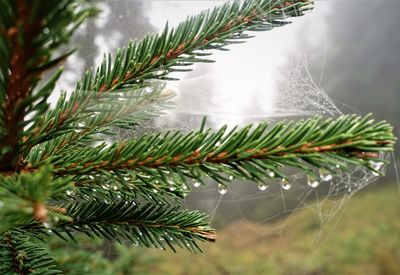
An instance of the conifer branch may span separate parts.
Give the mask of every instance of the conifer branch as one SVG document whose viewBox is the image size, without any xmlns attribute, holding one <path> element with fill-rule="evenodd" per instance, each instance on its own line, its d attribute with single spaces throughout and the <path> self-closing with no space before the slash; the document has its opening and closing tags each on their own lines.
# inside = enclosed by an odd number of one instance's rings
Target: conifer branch
<svg viewBox="0 0 400 275">
<path fill-rule="evenodd" d="M 122 173 L 103 173 L 88 175 L 78 175 L 73 178 L 74 182 L 74 187 L 68 190 L 69 197 L 82 200 L 87 200 L 96 199 L 102 201 L 111 201 L 118 199 L 142 201 L 143 200 L 156 204 L 160 203 L 169 204 L 172 202 L 180 204 L 182 199 L 189 193 L 189 188 L 185 185 L 183 183 L 179 185 L 178 182 L 171 182 L 168 186 L 159 181 L 149 178 L 147 174 L 139 173 L 134 173 L 131 171 L 125 171 Z"/>
<path fill-rule="evenodd" d="M 93 102 L 87 105 L 85 110 L 78 110 L 67 119 L 66 124 L 71 123 L 69 128 L 65 128 L 63 134 L 55 138 L 54 132 L 47 132 L 46 126 L 38 132 L 35 139 L 32 137 L 27 140 L 23 149 L 30 152 L 26 159 L 30 163 L 35 163 L 46 158 L 51 155 L 62 154 L 66 147 L 79 147 L 86 143 L 99 140 L 98 135 L 115 135 L 110 131 L 111 127 L 118 127 L 126 129 L 131 129 L 140 124 L 148 120 L 161 115 L 164 110 L 170 108 L 173 104 L 169 101 L 175 94 L 168 90 L 164 90 L 165 85 L 162 83 L 155 83 L 145 88 L 135 89 L 132 91 L 121 91 L 115 94 L 110 94 L 99 99 L 93 98 Z M 58 105 L 54 111 L 50 112 L 47 117 L 50 117 L 58 111 L 59 107 Z M 39 144 L 34 148 L 31 150 L 33 144 Z"/>
<path fill-rule="evenodd" d="M 73 219 L 68 222 L 61 222 L 57 224 L 51 229 L 53 233 L 64 239 L 70 239 L 74 240 L 74 232 L 86 233 L 90 237 L 97 237 L 117 241 L 122 243 L 128 240 L 137 245 L 150 248 L 155 247 L 164 249 L 169 248 L 176 252 L 175 246 L 187 249 L 194 252 L 201 251 L 195 241 L 206 241 L 211 242 L 215 241 L 216 236 L 215 232 L 208 224 L 207 215 L 196 211 L 179 210 L 178 207 L 160 204 L 146 204 L 141 206 L 132 201 L 118 200 L 104 202 L 104 201 L 91 200 L 84 202 L 74 202 L 69 205 L 64 206 L 67 210 L 67 215 Z M 42 230 L 39 226 L 35 228 L 32 233 Z"/>
<path fill-rule="evenodd" d="M 297 0 L 293 1 L 277 0 L 246 0 L 242 4 L 238 1 L 230 2 L 216 8 L 212 11 L 207 11 L 186 20 L 175 29 L 170 30 L 167 26 L 162 34 L 146 36 L 143 40 L 130 43 L 127 48 L 119 49 L 113 61 L 111 55 L 105 56 L 101 65 L 95 70 L 87 71 L 84 78 L 78 83 L 70 99 L 66 102 L 64 98 L 60 98 L 60 103 L 52 113 L 42 118 L 34 127 L 32 138 L 28 141 L 36 144 L 41 141 L 40 135 L 46 133 L 50 136 L 63 134 L 65 129 L 70 127 L 71 120 L 76 117 L 77 112 L 83 112 L 94 98 L 98 98 L 108 92 L 117 92 L 122 89 L 131 88 L 149 79 L 172 80 L 165 76 L 172 72 L 189 70 L 180 68 L 189 66 L 196 62 L 211 62 L 203 56 L 211 55 L 205 51 L 217 49 L 225 51 L 225 46 L 239 42 L 250 37 L 242 32 L 267 30 L 287 24 L 286 18 L 303 15 L 305 11 L 311 9 L 313 0 Z"/>
<path fill-rule="evenodd" d="M 51 173 L 51 167 L 43 165 L 39 170 L 32 173 L 15 174 L 8 176 L 0 175 L 0 226 L 0 233 L 22 225 L 34 220 L 44 223 L 49 222 L 52 218 L 61 219 L 68 219 L 64 214 L 64 209 L 48 206 L 48 201 L 59 199 L 65 196 L 65 192 L 71 186 L 68 177 L 61 179 L 62 178 L 54 179 Z"/>
<path fill-rule="evenodd" d="M 48 251 L 43 247 L 37 244 L 30 242 L 29 238 L 22 232 L 15 231 L 5 233 L 0 241 L 0 274 L 13 274 L 24 275 L 33 273 L 46 275 L 63 274 L 57 267 L 55 260 L 50 255 Z"/>
<path fill-rule="evenodd" d="M 20 146 L 24 141 L 24 137 L 30 133 L 23 128 L 30 124 L 48 108 L 47 99 L 52 90 L 61 72 L 57 72 L 39 91 L 34 94 L 35 89 L 44 72 L 59 64 L 69 56 L 71 51 L 52 59 L 53 51 L 67 41 L 76 29 L 94 10 L 90 8 L 78 11 L 73 0 L 52 0 L 48 1 L 38 0 L 31 1 L 19 0 L 15 1 L 3 0 L 1 4 L 3 10 L 0 14 L 1 29 L 0 50 L 1 60 L 5 62 L 0 66 L 1 74 L 0 80 L 1 84 L 0 97 L 1 102 L 0 119 L 0 149 L 2 153 L 0 157 L 0 171 L 12 171 L 24 161 L 20 151 Z M 25 119 L 29 114 L 34 116 L 30 119 Z"/>
<path fill-rule="evenodd" d="M 202 176 L 207 175 L 219 182 L 226 182 L 227 178 L 221 175 L 221 171 L 233 177 L 261 181 L 268 180 L 268 171 L 273 172 L 277 177 L 284 178 L 288 177 L 282 172 L 281 167 L 286 166 L 295 167 L 310 175 L 317 176 L 312 167 L 326 169 L 336 174 L 337 169 L 346 170 L 353 164 L 361 166 L 374 170 L 371 161 L 380 161 L 380 154 L 393 150 L 394 138 L 392 132 L 392 127 L 385 122 L 375 122 L 368 117 L 362 117 L 353 116 L 343 116 L 335 120 L 330 119 L 323 121 L 318 117 L 299 122 L 279 123 L 268 130 L 266 122 L 254 128 L 250 125 L 240 130 L 235 129 L 227 133 L 226 126 L 214 133 L 210 131 L 184 134 L 178 132 L 161 135 L 144 135 L 139 138 L 120 143 L 116 143 L 107 149 L 103 146 L 82 148 L 72 151 L 67 155 L 49 158 L 55 167 L 55 173 L 59 175 L 98 173 L 105 171 L 112 173 L 131 170 L 145 174 L 167 185 L 173 174 L 183 181 L 187 178 L 197 179 Z"/>
</svg>

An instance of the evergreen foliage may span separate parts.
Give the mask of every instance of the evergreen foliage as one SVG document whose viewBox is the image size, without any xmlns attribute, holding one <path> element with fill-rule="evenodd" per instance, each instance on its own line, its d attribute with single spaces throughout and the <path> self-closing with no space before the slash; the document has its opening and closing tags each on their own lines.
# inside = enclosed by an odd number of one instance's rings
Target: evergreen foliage
<svg viewBox="0 0 400 275">
<path fill-rule="evenodd" d="M 190 17 L 174 29 L 167 26 L 161 34 L 149 35 L 118 50 L 115 55 L 107 55 L 99 67 L 87 71 L 69 97 L 63 92 L 54 108 L 50 108 L 47 101 L 62 73 L 60 65 L 74 50 L 60 51 L 60 46 L 66 45 L 79 25 L 99 12 L 91 1 L 79 0 L 0 0 L 0 218 L 0 270 L 2 274 L 60 274 L 56 262 L 42 244 L 53 234 L 66 241 L 79 242 L 79 233 L 123 243 L 130 242 L 143 247 L 169 248 L 175 251 L 176 246 L 194 251 L 201 251 L 196 241 L 215 241 L 215 231 L 210 227 L 205 214 L 180 209 L 181 200 L 190 192 L 189 182 L 204 183 L 204 177 L 212 178 L 224 189 L 233 178 L 247 179 L 264 184 L 273 176 L 287 182 L 287 176 L 281 167 L 294 167 L 313 177 L 318 178 L 317 169 L 323 169 L 335 174 L 337 170 L 348 171 L 355 164 L 380 174 L 376 164 L 381 162 L 381 154 L 392 150 L 395 139 L 392 133 L 392 127 L 385 122 L 375 122 L 370 117 L 344 116 L 334 120 L 323 120 L 317 117 L 297 122 L 281 122 L 270 128 L 266 123 L 228 130 L 226 126 L 215 132 L 204 129 L 189 133 L 174 132 L 140 135 L 121 142 L 107 143 L 107 137 L 113 134 L 114 126 L 134 131 L 137 125 L 161 114 L 169 105 L 174 94 L 164 89 L 161 80 L 172 80 L 169 74 L 173 72 L 189 71 L 192 64 L 199 62 L 213 62 L 208 58 L 212 50 L 226 50 L 228 45 L 242 42 L 250 37 L 248 31 L 266 31 L 289 23 L 286 18 L 302 15 L 312 8 L 312 0 L 252 0 L 229 2 L 212 10 Z"/>
</svg>

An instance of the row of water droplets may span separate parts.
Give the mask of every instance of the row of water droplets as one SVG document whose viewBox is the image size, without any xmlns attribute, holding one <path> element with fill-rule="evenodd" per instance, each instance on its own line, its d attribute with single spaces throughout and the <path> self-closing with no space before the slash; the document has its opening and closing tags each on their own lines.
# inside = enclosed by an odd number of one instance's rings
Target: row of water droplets
<svg viewBox="0 0 400 275">
<path fill-rule="evenodd" d="M 319 178 L 309 175 L 307 177 L 307 185 L 313 188 L 317 188 L 320 184 L 320 181 L 327 182 L 333 179 L 333 175 L 327 170 L 323 169 L 320 169 L 320 174 Z M 280 184 L 283 190 L 290 190 L 292 186 L 292 184 L 289 179 L 285 178 L 281 178 L 280 180 Z M 227 185 L 221 183 L 219 184 L 218 185 L 218 192 L 222 195 L 226 194 L 227 192 Z M 264 191 L 268 189 L 269 185 L 267 183 L 263 182 L 259 182 L 258 184 L 258 188 L 260 191 Z M 268 170 L 267 175 L 271 178 L 275 177 L 275 173 L 272 171 Z M 233 180 L 233 177 L 230 177 L 230 180 Z"/>
<path fill-rule="evenodd" d="M 333 174 L 326 169 L 323 168 L 319 169 L 319 178 L 311 175 L 307 175 L 307 185 L 312 188 L 316 188 L 323 182 L 330 182 L 333 178 Z M 377 161 L 369 161 L 369 166 L 373 169 L 372 174 L 375 176 L 379 176 L 381 171 L 384 166 L 384 162 L 380 161 L 376 162 Z M 290 190 L 292 186 L 291 182 L 286 178 L 281 178 L 280 182 L 282 189 L 286 190 Z M 227 185 L 222 183 L 218 183 L 218 192 L 222 195 L 227 194 Z M 269 185 L 264 182 L 258 182 L 258 190 L 264 191 L 268 189 Z M 268 170 L 267 175 L 271 178 L 275 177 L 275 172 Z M 233 180 L 232 176 L 228 179 Z M 338 170 L 341 166 L 337 166 Z"/>
</svg>

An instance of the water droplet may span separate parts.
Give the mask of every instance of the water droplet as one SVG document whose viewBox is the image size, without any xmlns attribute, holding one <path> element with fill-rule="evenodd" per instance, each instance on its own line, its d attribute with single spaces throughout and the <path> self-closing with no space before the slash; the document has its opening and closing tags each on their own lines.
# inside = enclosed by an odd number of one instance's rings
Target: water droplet
<svg viewBox="0 0 400 275">
<path fill-rule="evenodd" d="M 169 190 L 171 191 L 175 191 L 177 189 L 175 185 L 174 184 L 170 184 L 169 186 Z"/>
<path fill-rule="evenodd" d="M 105 190 L 109 190 L 110 189 L 110 185 L 108 184 L 104 184 L 100 186 Z"/>
<path fill-rule="evenodd" d="M 113 188 L 113 190 L 116 190 L 114 191 L 118 190 L 119 187 L 116 185 L 114 185 Z"/>
<path fill-rule="evenodd" d="M 370 167 L 377 171 L 381 171 L 381 170 L 384 165 L 384 163 L 382 162 L 369 161 L 369 163 Z M 379 176 L 381 174 L 379 173 L 374 171 L 371 173 L 375 176 Z"/>
<path fill-rule="evenodd" d="M 184 182 L 182 185 L 182 189 L 185 190 L 189 189 L 188 188 L 186 184 Z"/>
<path fill-rule="evenodd" d="M 264 191 L 268 188 L 268 185 L 262 182 L 258 183 L 258 186 L 259 190 Z"/>
<path fill-rule="evenodd" d="M 157 76 L 160 76 L 165 75 L 167 71 L 165 70 L 159 70 L 154 73 L 156 77 Z"/>
<path fill-rule="evenodd" d="M 200 187 L 201 183 L 201 182 L 197 180 L 193 180 L 192 182 L 193 186 L 197 188 L 198 187 Z"/>
<path fill-rule="evenodd" d="M 224 195 L 227 191 L 227 186 L 221 183 L 219 184 L 218 185 L 218 192 L 222 195 Z"/>
<path fill-rule="evenodd" d="M 79 124 L 78 122 L 78 127 L 84 127 L 86 125 L 85 122 L 80 122 Z"/>
<path fill-rule="evenodd" d="M 158 190 L 154 188 L 153 187 L 153 191 L 152 189 L 153 193 L 158 193 Z"/>
<path fill-rule="evenodd" d="M 51 223 L 47 222 L 43 222 L 43 226 L 47 229 L 50 229 L 52 227 Z"/>
<path fill-rule="evenodd" d="M 49 229 L 46 231 L 50 234 L 54 232 L 50 229 Z"/>
<path fill-rule="evenodd" d="M 329 181 L 333 179 L 333 175 L 327 170 L 322 168 L 322 169 L 319 170 L 320 177 L 322 181 Z"/>
<path fill-rule="evenodd" d="M 76 193 L 72 190 L 67 190 L 66 193 L 68 196 L 74 196 L 75 194 Z"/>
<path fill-rule="evenodd" d="M 290 182 L 288 182 L 290 181 L 284 178 L 282 178 L 281 181 L 281 185 L 284 190 L 289 190 L 292 186 Z"/>
<path fill-rule="evenodd" d="M 221 144 L 220 140 L 219 142 L 218 140 L 215 145 L 217 147 L 219 147 Z"/>
<path fill-rule="evenodd" d="M 320 184 L 320 182 L 314 177 L 310 175 L 307 175 L 307 182 L 308 186 L 313 187 L 311 188 L 315 188 L 319 186 Z"/>
<path fill-rule="evenodd" d="M 273 177 L 275 176 L 275 173 L 271 170 L 267 170 L 267 175 L 272 178 Z"/>
<path fill-rule="evenodd" d="M 229 175 L 229 179 L 231 182 L 234 178 L 232 175 Z"/>
</svg>

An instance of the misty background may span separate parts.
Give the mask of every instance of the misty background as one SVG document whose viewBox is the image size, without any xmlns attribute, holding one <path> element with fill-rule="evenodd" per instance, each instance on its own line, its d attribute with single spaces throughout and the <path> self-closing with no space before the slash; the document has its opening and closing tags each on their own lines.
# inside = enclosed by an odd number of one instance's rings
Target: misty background
<svg viewBox="0 0 400 275">
<path fill-rule="evenodd" d="M 183 80 L 167 84 L 177 92 L 176 109 L 146 127 L 157 130 L 168 128 L 187 130 L 198 128 L 202 117 L 207 115 L 209 126 L 216 128 L 226 123 L 231 126 L 267 120 L 273 123 L 282 119 L 295 119 L 319 114 L 325 116 L 336 116 L 342 113 L 373 114 L 376 119 L 384 119 L 395 125 L 395 134 L 399 137 L 399 109 L 397 105 L 400 101 L 400 38 L 398 34 L 400 1 L 316 1 L 315 9 L 303 17 L 292 19 L 293 24 L 266 32 L 255 32 L 256 37 L 240 45 L 232 45 L 229 52 L 214 52 L 212 59 L 217 62 L 210 64 L 197 64 L 191 73 L 175 75 Z M 104 53 L 113 52 L 116 48 L 125 46 L 132 39 L 139 39 L 148 33 L 162 31 L 166 21 L 173 27 L 190 15 L 223 3 L 223 1 L 164 1 L 114 0 L 97 4 L 103 10 L 100 17 L 85 24 L 73 40 L 79 49 L 66 65 L 66 72 L 58 89 L 71 89 L 84 70 L 99 63 Z M 201 189 L 188 198 L 187 206 L 209 212 L 217 226 L 243 217 L 258 221 L 274 217 L 285 209 L 298 208 L 298 199 L 304 188 L 295 189 L 286 195 L 283 206 L 281 188 L 271 189 L 268 194 L 261 194 L 254 184 L 234 183 L 223 199 L 216 191 L 215 184 Z M 395 176 L 393 166 L 389 166 L 386 177 L 379 180 L 380 183 L 393 182 Z"/>
</svg>

